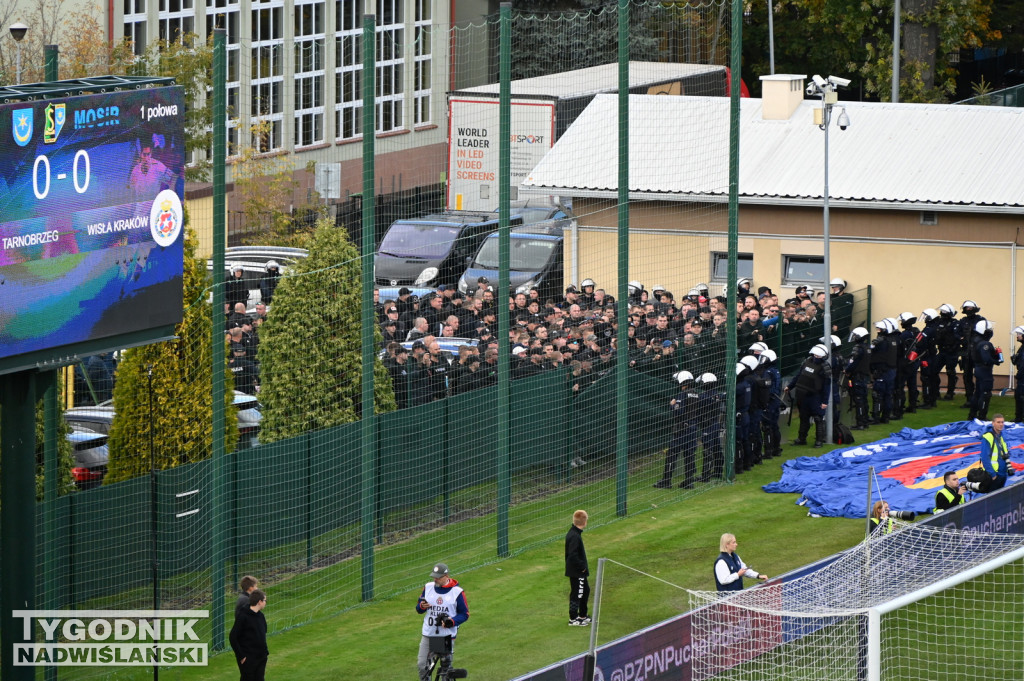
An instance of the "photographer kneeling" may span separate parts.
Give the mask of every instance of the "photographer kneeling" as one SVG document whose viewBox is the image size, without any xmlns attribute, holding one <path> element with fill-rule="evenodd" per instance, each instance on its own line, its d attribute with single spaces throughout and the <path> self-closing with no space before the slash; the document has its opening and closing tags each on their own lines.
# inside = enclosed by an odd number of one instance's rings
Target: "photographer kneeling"
<svg viewBox="0 0 1024 681">
<path fill-rule="evenodd" d="M 448 678 L 452 663 L 454 643 L 459 626 L 468 620 L 469 613 L 464 592 L 456 580 L 450 578 L 447 564 L 437 563 L 430 574 L 432 581 L 425 584 L 416 605 L 416 612 L 424 615 L 417 665 L 420 681 L 429 681 L 433 666 L 431 662 L 431 653 L 439 654 L 443 678 Z"/>
<path fill-rule="evenodd" d="M 1014 469 L 1009 466 L 1008 446 L 1002 435 L 1006 420 L 1002 414 L 995 414 L 989 428 L 982 436 L 980 459 L 983 470 L 975 468 L 968 471 L 968 478 L 967 489 L 976 492 L 984 493 L 1002 488 L 1006 483 L 1008 476 L 1014 474 Z"/>
</svg>

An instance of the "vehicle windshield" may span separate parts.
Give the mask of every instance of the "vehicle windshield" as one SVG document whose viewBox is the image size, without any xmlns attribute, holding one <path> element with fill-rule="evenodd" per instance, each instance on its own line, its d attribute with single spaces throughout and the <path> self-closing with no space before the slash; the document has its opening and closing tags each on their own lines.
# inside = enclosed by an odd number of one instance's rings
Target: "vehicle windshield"
<svg viewBox="0 0 1024 681">
<path fill-rule="evenodd" d="M 403 222 L 395 222 L 388 231 L 379 247 L 379 253 L 400 257 L 409 257 L 431 259 L 440 259 L 447 255 L 460 231 L 459 227 L 443 225 Z"/>
<path fill-rule="evenodd" d="M 550 240 L 527 238 L 511 238 L 510 243 L 510 269 L 514 271 L 537 272 L 542 270 L 549 260 L 556 244 L 555 240 Z M 477 269 L 492 270 L 497 270 L 499 266 L 499 241 L 497 237 L 492 236 L 485 239 L 476 257 L 473 267 Z"/>
<path fill-rule="evenodd" d="M 564 212 L 556 210 L 552 216 L 552 208 L 544 206 L 526 206 L 526 207 L 514 209 L 514 212 L 522 216 L 523 220 L 523 224 L 536 224 L 550 219 L 552 221 L 566 217 Z"/>
</svg>

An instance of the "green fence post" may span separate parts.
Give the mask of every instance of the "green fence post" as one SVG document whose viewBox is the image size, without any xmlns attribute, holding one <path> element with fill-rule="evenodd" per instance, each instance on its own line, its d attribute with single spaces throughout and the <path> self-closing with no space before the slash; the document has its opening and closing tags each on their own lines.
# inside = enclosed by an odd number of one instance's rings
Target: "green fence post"
<svg viewBox="0 0 1024 681">
<path fill-rule="evenodd" d="M 732 8 L 731 67 L 729 170 L 728 264 L 727 269 L 727 300 L 727 335 L 725 373 L 726 397 L 726 412 L 723 477 L 728 480 L 734 479 L 736 391 L 736 377 L 734 367 L 737 357 L 737 280 L 738 222 L 740 109 L 743 3 L 734 2 Z"/>
<path fill-rule="evenodd" d="M 374 597 L 374 536 L 376 453 L 373 380 L 374 345 L 373 270 L 373 254 L 375 250 L 375 198 L 374 187 L 375 165 L 375 96 L 376 70 L 375 53 L 376 37 L 375 14 L 364 14 L 363 29 L 363 110 L 362 114 L 363 160 L 362 251 L 361 368 L 361 510 L 362 600 L 367 601 Z"/>
<path fill-rule="evenodd" d="M 502 2 L 500 6 L 500 23 L 499 162 L 499 275 L 498 290 L 495 298 L 498 302 L 498 344 L 497 483 L 497 556 L 502 557 L 509 555 L 510 454 L 509 450 L 510 350 L 508 339 L 510 317 L 507 302 L 510 284 L 510 241 L 509 232 L 510 210 L 510 162 L 511 40 L 510 36 L 511 2 Z"/>
<path fill-rule="evenodd" d="M 225 347 L 223 331 L 224 288 L 221 281 L 224 271 L 226 220 L 225 173 L 226 155 L 226 28 L 214 29 L 214 43 L 212 89 L 213 157 L 213 273 L 214 279 L 211 315 L 212 409 L 211 532 L 211 626 L 213 651 L 225 648 L 225 594 L 227 545 L 229 508 L 226 502 L 225 419 Z"/>
<path fill-rule="evenodd" d="M 59 428 L 58 391 L 59 370 L 52 370 L 40 374 L 37 378 L 37 391 L 42 392 L 44 407 L 44 535 L 43 594 L 42 605 L 44 609 L 57 609 L 58 605 L 57 592 L 60 581 L 56 574 L 59 564 L 57 552 L 57 539 L 61 532 L 57 525 L 57 507 L 59 468 L 58 435 Z M 49 681 L 57 678 L 57 667 L 47 666 L 45 670 L 45 678 Z M 46 46 L 48 50 L 52 48 L 56 52 L 56 46 Z M 50 63 L 48 58 L 47 63 L 48 70 Z"/>
<path fill-rule="evenodd" d="M 628 290 L 627 286 L 629 257 L 629 20 L 629 0 L 619 0 L 617 9 L 618 29 L 618 182 L 617 209 L 617 268 L 618 286 L 617 295 L 618 313 L 616 379 L 616 391 L 619 396 L 628 396 Z M 616 516 L 625 516 L 627 512 L 628 466 L 629 445 L 628 434 L 628 399 L 618 399 L 616 403 Z"/>
</svg>

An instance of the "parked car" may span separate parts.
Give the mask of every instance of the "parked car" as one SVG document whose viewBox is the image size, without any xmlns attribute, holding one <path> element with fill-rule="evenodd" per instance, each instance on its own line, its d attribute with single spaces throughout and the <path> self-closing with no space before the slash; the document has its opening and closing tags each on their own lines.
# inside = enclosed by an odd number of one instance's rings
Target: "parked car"
<svg viewBox="0 0 1024 681">
<path fill-rule="evenodd" d="M 571 229 L 576 220 L 575 216 L 570 205 L 551 197 L 536 197 L 523 201 L 514 202 L 511 206 L 511 213 L 522 217 L 524 226 L 534 225 L 544 223 L 546 227 L 551 227 L 563 232 Z"/>
<path fill-rule="evenodd" d="M 257 446 L 262 415 L 257 397 L 235 390 L 233 396 L 233 403 L 237 411 L 238 430 L 239 436 L 236 450 L 242 450 Z M 104 436 L 108 435 L 115 416 L 112 399 L 97 405 L 67 409 L 64 413 L 64 419 L 74 429 Z"/>
<path fill-rule="evenodd" d="M 272 260 L 278 263 L 282 275 L 300 260 L 308 257 L 308 250 L 300 248 L 269 246 L 239 246 L 225 249 L 225 267 L 229 272 L 235 265 L 241 265 L 243 269 L 243 277 L 249 291 L 249 297 L 246 307 L 251 310 L 262 298 L 259 286 L 259 280 L 266 271 L 266 264 Z M 220 278 L 213 277 L 215 283 L 222 282 L 227 275 L 226 271 Z M 207 270 L 212 273 L 213 264 L 212 259 L 207 261 Z"/>
<path fill-rule="evenodd" d="M 73 447 L 73 466 L 71 470 L 77 488 L 83 490 L 89 489 L 100 486 L 107 472 L 109 456 L 108 439 L 107 435 L 88 430 L 74 428 L 66 437 Z"/>
<path fill-rule="evenodd" d="M 563 237 L 560 229 L 541 223 L 524 227 L 510 234 L 509 284 L 513 291 L 526 291 L 537 286 L 541 300 L 560 297 L 563 291 L 564 269 Z M 478 277 L 487 277 L 492 285 L 498 281 L 499 271 L 499 240 L 496 232 L 489 235 L 483 242 L 458 283 L 459 290 L 464 293 L 471 293 L 470 286 L 475 290 Z"/>
<path fill-rule="evenodd" d="M 433 288 L 441 285 L 454 285 L 465 268 L 467 259 L 475 253 L 484 237 L 498 228 L 498 215 L 487 212 L 450 211 L 417 219 L 396 220 L 389 228 L 379 246 L 374 260 L 374 276 L 376 286 L 391 287 L 411 286 Z M 522 224 L 522 218 L 514 215 L 510 224 L 518 226 Z"/>
</svg>

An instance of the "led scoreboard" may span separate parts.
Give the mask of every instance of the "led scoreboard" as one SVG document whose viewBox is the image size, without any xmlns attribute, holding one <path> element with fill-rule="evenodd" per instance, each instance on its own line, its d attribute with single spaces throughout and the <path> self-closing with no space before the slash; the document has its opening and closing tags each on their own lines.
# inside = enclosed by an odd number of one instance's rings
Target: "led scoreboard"
<svg viewBox="0 0 1024 681">
<path fill-rule="evenodd" d="M 184 150 L 185 106 L 181 87 L 161 87 L 0 105 L 0 373 L 73 356 L 164 337 L 182 317 Z"/>
</svg>

